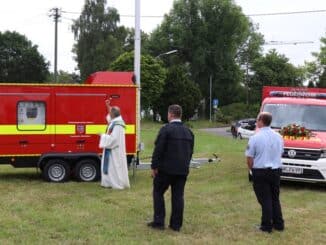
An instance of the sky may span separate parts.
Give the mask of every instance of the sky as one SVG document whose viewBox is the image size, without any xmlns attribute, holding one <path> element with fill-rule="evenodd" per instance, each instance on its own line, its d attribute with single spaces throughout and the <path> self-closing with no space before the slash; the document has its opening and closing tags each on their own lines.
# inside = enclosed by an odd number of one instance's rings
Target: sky
<svg viewBox="0 0 326 245">
<path fill-rule="evenodd" d="M 58 26 L 58 70 L 62 70 L 70 72 L 74 72 L 77 66 L 71 51 L 74 43 L 74 38 L 71 29 L 72 20 L 78 18 L 79 14 L 82 10 L 85 0 L 0 0 L 0 31 L 16 31 L 26 36 L 33 44 L 38 46 L 38 50 L 51 64 L 50 69 L 53 70 L 54 58 L 54 25 L 53 18 L 49 17 L 51 8 L 57 7 L 63 10 L 61 20 Z M 250 16 L 251 20 L 259 26 L 259 30 L 264 36 L 266 42 L 271 42 L 292 43 L 290 44 L 276 45 L 264 45 L 264 52 L 274 48 L 280 53 L 289 58 L 291 63 L 295 65 L 303 65 L 305 60 L 309 61 L 313 60 L 311 53 L 320 51 L 320 38 L 326 35 L 326 11 L 318 13 L 314 13 L 283 15 Z M 246 15 L 287 12 L 307 11 L 316 10 L 326 10 L 326 0 L 234 0 L 236 4 L 240 6 Z M 146 16 L 162 16 L 170 11 L 173 5 L 173 0 L 141 0 L 141 15 Z M 108 6 L 117 8 L 120 15 L 120 24 L 130 27 L 134 27 L 134 18 L 125 16 L 126 15 L 134 15 L 134 4 L 135 0 L 107 0 Z M 141 29 L 149 34 L 152 31 L 163 21 L 163 17 L 153 18 L 142 17 L 141 20 Z M 296 42 L 310 42 L 303 44 L 293 44 Z"/>
</svg>

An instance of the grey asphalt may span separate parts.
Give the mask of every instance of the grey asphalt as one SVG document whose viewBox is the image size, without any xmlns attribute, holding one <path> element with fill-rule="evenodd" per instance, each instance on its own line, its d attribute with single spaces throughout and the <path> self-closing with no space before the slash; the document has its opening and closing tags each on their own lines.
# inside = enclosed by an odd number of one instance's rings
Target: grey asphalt
<svg viewBox="0 0 326 245">
<path fill-rule="evenodd" d="M 213 134 L 225 137 L 230 137 L 231 139 L 232 135 L 230 131 L 230 127 L 221 127 L 219 128 L 209 128 L 201 129 L 199 130 L 203 131 Z"/>
</svg>

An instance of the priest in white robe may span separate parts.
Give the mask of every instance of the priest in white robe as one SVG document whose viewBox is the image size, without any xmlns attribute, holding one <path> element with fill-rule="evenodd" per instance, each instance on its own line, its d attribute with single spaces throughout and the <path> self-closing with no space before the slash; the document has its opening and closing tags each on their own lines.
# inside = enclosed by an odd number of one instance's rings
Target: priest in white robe
<svg viewBox="0 0 326 245">
<path fill-rule="evenodd" d="M 110 187 L 114 189 L 122 189 L 130 187 L 128 172 L 126 155 L 125 136 L 125 124 L 120 114 L 120 109 L 117 107 L 111 107 L 109 101 L 105 101 L 109 111 L 109 115 L 107 116 L 107 120 L 109 124 L 106 134 L 100 134 L 100 140 L 99 147 L 103 149 L 101 164 L 101 186 L 106 187 Z"/>
</svg>

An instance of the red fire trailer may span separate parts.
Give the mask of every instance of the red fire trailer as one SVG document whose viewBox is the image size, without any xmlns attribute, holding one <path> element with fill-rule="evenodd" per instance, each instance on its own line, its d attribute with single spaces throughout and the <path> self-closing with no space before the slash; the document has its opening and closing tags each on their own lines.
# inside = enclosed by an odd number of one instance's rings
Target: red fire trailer
<svg viewBox="0 0 326 245">
<path fill-rule="evenodd" d="M 137 100 L 137 86 L 133 83 L 133 72 L 98 72 L 91 75 L 84 84 L 36 84 L 0 83 L 0 164 L 10 164 L 15 167 L 38 167 L 42 172 L 43 177 L 48 181 L 59 182 L 68 180 L 72 175 L 81 181 L 94 181 L 100 177 L 100 158 L 101 150 L 98 146 L 99 139 L 98 134 L 106 131 L 106 112 L 105 100 L 111 98 L 111 104 L 120 107 L 122 116 L 126 123 L 126 148 L 129 161 L 136 156 Z"/>
</svg>

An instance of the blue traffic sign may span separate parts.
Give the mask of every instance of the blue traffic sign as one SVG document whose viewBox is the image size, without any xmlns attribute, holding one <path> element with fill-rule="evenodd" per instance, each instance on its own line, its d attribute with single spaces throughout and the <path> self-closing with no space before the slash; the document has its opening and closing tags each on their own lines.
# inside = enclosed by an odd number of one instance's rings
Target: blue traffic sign
<svg viewBox="0 0 326 245">
<path fill-rule="evenodd" d="M 217 99 L 213 99 L 213 107 L 216 108 L 218 107 L 219 100 Z"/>
</svg>

